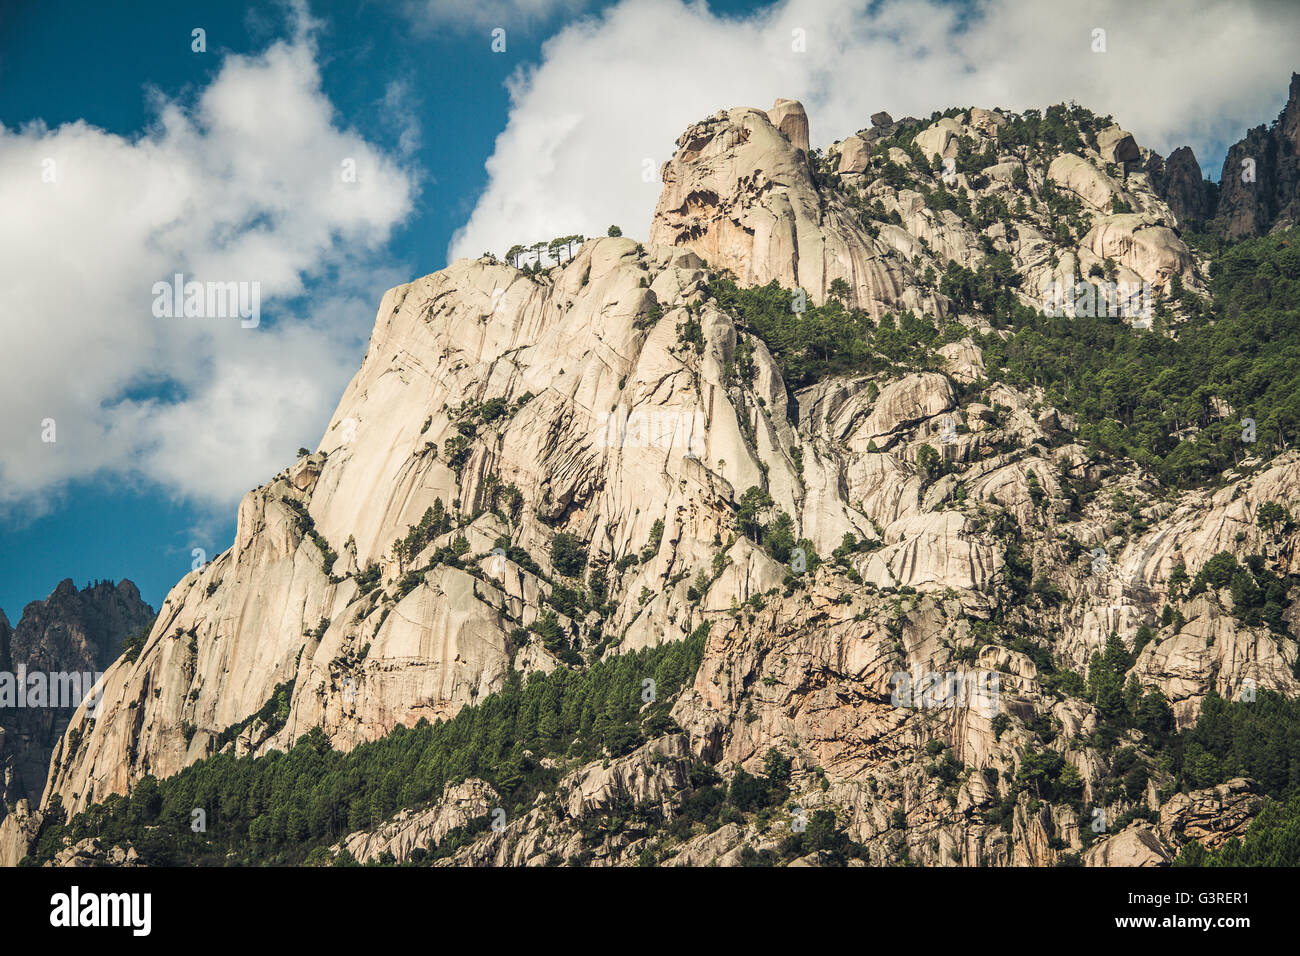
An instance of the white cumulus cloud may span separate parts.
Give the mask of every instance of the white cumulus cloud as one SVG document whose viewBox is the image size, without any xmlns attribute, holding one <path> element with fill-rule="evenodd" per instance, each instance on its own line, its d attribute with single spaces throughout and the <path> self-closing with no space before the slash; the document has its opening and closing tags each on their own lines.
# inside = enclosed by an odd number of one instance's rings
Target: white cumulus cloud
<svg viewBox="0 0 1300 956">
<path fill-rule="evenodd" d="M 39 512 L 74 478 L 156 483 L 176 497 L 223 508 L 292 459 L 294 449 L 319 437 L 368 335 L 380 280 L 398 277 L 358 270 L 413 208 L 416 174 L 339 123 L 320 83 L 310 25 L 300 16 L 294 35 L 253 56 L 230 55 L 191 107 L 157 96 L 157 121 L 150 130 L 130 139 L 78 122 L 51 129 L 39 123 L 16 130 L 0 126 L 0 336 L 7 371 L 0 379 L 0 511 Z M 197 281 L 258 283 L 262 324 L 245 329 L 238 318 L 158 318 L 154 313 L 154 284 L 178 273 Z"/>
<path fill-rule="evenodd" d="M 626 0 L 599 16 L 574 23 L 544 43 L 540 64 L 519 70 L 510 80 L 511 113 L 486 166 L 490 179 L 468 221 L 450 242 L 451 259 L 572 233 L 603 234 L 609 223 L 644 237 L 659 189 L 658 170 L 686 125 L 720 109 L 740 106 L 768 107 L 778 96 L 801 99 L 809 113 L 813 145 L 825 145 L 868 125 L 871 112 L 921 116 L 952 106 L 1000 106 L 1016 110 L 1072 100 L 1116 119 L 1145 145 L 1163 152 L 1191 144 L 1207 172 L 1217 176 L 1224 146 L 1251 126 L 1270 121 L 1284 103 L 1300 28 L 1300 4 L 1233 0 L 1096 0 L 1067 4 L 1025 0 L 986 0 L 964 7 L 932 0 L 831 2 L 824 0 L 784 0 L 744 18 L 717 16 L 702 2 Z"/>
</svg>

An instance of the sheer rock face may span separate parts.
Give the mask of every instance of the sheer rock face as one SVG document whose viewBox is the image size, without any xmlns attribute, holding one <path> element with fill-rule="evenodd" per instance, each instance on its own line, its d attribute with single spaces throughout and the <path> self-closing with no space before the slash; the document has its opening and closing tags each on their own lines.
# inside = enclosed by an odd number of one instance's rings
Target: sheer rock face
<svg viewBox="0 0 1300 956">
<path fill-rule="evenodd" d="M 940 589 L 955 588 L 974 591 L 984 591 L 1001 565 L 1001 557 L 995 549 L 968 536 L 969 524 L 965 516 L 952 512 L 908 516 L 891 523 L 886 529 L 885 540 L 891 543 L 862 560 L 859 571 L 863 579 L 883 588 L 910 587 L 921 589 Z"/>
<path fill-rule="evenodd" d="M 1272 533 L 1258 524 L 1258 511 L 1265 503 L 1296 501 L 1300 493 L 1300 454 L 1289 452 L 1278 456 L 1268 467 L 1251 476 L 1239 478 L 1214 491 L 1189 491 L 1155 526 L 1129 542 L 1118 559 L 1117 568 L 1129 586 L 1162 591 L 1176 565 L 1183 564 L 1188 574 L 1193 576 L 1214 555 L 1224 550 L 1237 554 L 1266 553 L 1282 574 L 1300 574 L 1300 559 L 1289 536 Z"/>
<path fill-rule="evenodd" d="M 1292 698 L 1300 693 L 1300 682 L 1291 673 L 1295 660 L 1294 642 L 1279 638 L 1264 628 L 1246 627 L 1207 598 L 1197 598 L 1184 613 L 1188 620 L 1180 627 L 1162 628 L 1138 659 L 1134 671 L 1144 686 L 1158 686 L 1172 705 L 1178 729 L 1194 726 L 1204 698 L 1212 690 L 1225 699 L 1249 699 L 1260 690 L 1271 690 Z"/>
<path fill-rule="evenodd" d="M 88 694 L 95 675 L 105 670 L 120 653 L 125 638 L 150 623 L 154 614 L 131 581 L 99 582 L 80 591 L 71 580 L 63 580 L 45 600 L 29 602 L 15 628 L 0 611 L 0 672 L 13 675 L 20 667 L 29 675 L 81 674 L 82 694 Z M 68 724 L 75 706 L 15 706 L 16 700 L 0 704 L 0 820 L 4 817 L 7 807 L 22 799 L 38 804 L 44 789 L 51 753 Z M 50 677 L 48 686 L 54 688 L 56 678 Z"/>
<path fill-rule="evenodd" d="M 662 554 L 622 576 L 630 597 L 609 627 L 646 644 L 683 636 L 687 621 L 675 610 L 689 581 L 672 590 L 661 585 L 673 572 L 705 565 L 732 491 L 761 482 L 756 456 L 741 434 L 739 413 L 761 419 L 758 407 L 733 409 L 721 377 L 736 337 L 732 321 L 701 305 L 707 344 L 702 356 L 682 351 L 675 331 L 705 276 L 693 255 L 668 249 L 642 256 L 632 240 L 596 240 L 554 277 L 534 280 L 505 265 L 467 261 L 386 294 L 365 361 L 341 401 L 320 448 L 242 501 L 235 546 L 173 588 L 139 659 L 109 669 L 103 715 L 54 765 L 53 788 L 71 808 L 126 788 L 144 772 L 168 775 L 212 751 L 221 732 L 258 711 L 278 685 L 294 681 L 285 725 L 269 736 L 252 729 L 233 743 L 237 750 L 282 746 L 311 727 L 322 726 L 334 744 L 347 747 L 423 717 L 442 718 L 499 687 L 515 651 L 509 630 L 534 622 L 549 584 L 490 551 L 502 533 L 549 569 L 550 521 L 563 519 L 601 565 L 645 547 L 657 519 L 664 522 Z M 473 515 L 495 488 L 513 483 L 526 503 L 512 527 L 489 511 L 461 531 L 472 543 L 468 570 L 439 565 L 421 571 L 449 533 L 399 562 L 391 548 L 439 497 L 454 512 Z M 510 412 L 481 431 L 456 471 L 450 459 L 464 401 L 500 398 Z M 755 363 L 774 382 L 769 408 L 780 414 L 785 389 L 761 348 Z M 354 573 L 374 562 L 385 586 L 361 596 Z M 340 555 L 331 569 L 295 508 L 311 517 L 316 534 Z M 516 666 L 554 666 L 548 654 L 531 650 L 518 656 Z M 648 609 L 635 600 L 646 583 L 658 594 Z M 411 570 L 418 571 L 407 590 L 396 585 Z M 646 320 L 653 308 L 667 313 L 657 324 Z"/>
<path fill-rule="evenodd" d="M 856 304 L 879 316 L 893 303 L 905 302 L 918 309 L 925 300 L 913 290 L 905 292 L 902 268 L 887 248 L 860 233 L 845 212 L 831 207 L 822 211 L 803 147 L 790 140 L 763 111 L 735 108 L 693 126 L 678 140 L 678 152 L 663 168 L 664 187 L 650 231 L 651 242 L 690 249 L 716 269 L 729 268 L 745 284 L 765 284 L 773 280 L 788 288 L 803 287 L 815 303 L 823 302 L 833 280 L 843 278 L 854 292 Z M 797 127 L 803 108 L 785 115 L 785 124 Z"/>
<path fill-rule="evenodd" d="M 1288 100 L 1274 125 L 1257 127 L 1249 131 L 1245 138 L 1230 148 L 1225 159 L 1220 181 L 1220 192 L 1215 216 L 1218 226 L 1230 237 L 1256 236 L 1300 223 L 1300 74 L 1292 73 Z"/>
<path fill-rule="evenodd" d="M 1185 727 L 1210 689 L 1226 695 L 1246 681 L 1294 695 L 1295 637 L 1244 626 L 1232 614 L 1228 592 L 1185 600 L 1169 582 L 1180 562 L 1192 576 L 1217 552 L 1264 553 L 1278 572 L 1296 572 L 1300 531 L 1258 529 L 1260 505 L 1298 500 L 1300 454 L 1227 476 L 1222 490 L 1167 494 L 1132 464 L 1100 460 L 1074 438 L 1081 424 L 1052 406 L 1041 389 L 984 382 L 984 353 L 960 328 L 923 369 L 827 377 L 792 394 L 765 344 L 707 294 L 708 279 L 729 268 L 741 284 L 800 286 L 818 303 L 843 278 L 849 302 L 876 317 L 906 309 L 992 331 L 938 289 L 949 260 L 976 270 L 994 250 L 1020 280 L 1018 295 L 1032 303 L 1043 283 L 1071 284 L 1110 261 L 1116 279 L 1201 288 L 1201 274 L 1124 136 L 1087 134 L 1067 157 L 998 144 L 1014 118 L 976 109 L 932 123 L 887 118 L 820 153 L 809 150 L 803 109 L 781 101 L 770 111 L 736 108 L 694 125 L 679 139 L 646 246 L 619 237 L 588 241 L 566 264 L 534 275 L 490 259 L 464 261 L 385 293 L 364 362 L 342 397 L 318 449 L 244 497 L 234 547 L 174 587 L 138 659 L 109 668 L 103 712 L 93 724 L 79 711 L 52 762 L 49 791 L 73 809 L 131 787 L 146 772 L 166 776 L 219 749 L 260 755 L 317 727 L 343 749 L 423 718 L 448 717 L 501 687 L 509 670 L 552 670 L 569 651 L 616 653 L 656 645 L 710 624 L 703 664 L 671 710 L 680 729 L 619 758 L 566 767 L 559 786 L 502 829 L 479 835 L 447 862 L 465 865 L 536 864 L 590 852 L 592 865 L 635 863 L 654 841 L 631 828 L 589 847 L 583 828 L 629 799 L 670 816 L 696 761 L 758 773 L 773 746 L 792 758 L 792 796 L 807 810 L 832 809 L 876 864 L 908 858 L 927 865 L 1049 865 L 1084 846 L 1073 808 L 1009 796 L 1028 749 L 1052 748 L 1077 771 L 1086 802 L 1112 789 L 1092 704 L 1053 690 L 1062 676 L 1011 643 L 1018 629 L 1051 635 L 1051 667 L 1081 674 L 1112 632 L 1129 649 L 1141 624 L 1158 632 L 1124 676 L 1165 694 Z M 479 780 L 451 787 L 438 803 L 342 841 L 359 858 L 404 857 L 481 818 L 496 796 Z M 783 819 L 762 831 L 748 823 L 688 837 L 659 863 L 733 863 L 790 835 Z M 737 506 L 748 488 L 766 490 L 811 560 L 800 570 L 742 532 Z M 1140 826 L 1092 848 L 1089 863 L 1164 862 L 1178 841 Z M 968 161 L 972 150 L 995 161 L 944 185 L 974 206 L 995 199 L 1020 212 L 981 225 L 942 205 L 943 158 Z M 601 614 L 556 607 L 558 587 L 588 585 L 592 570 L 609 585 Z M 552 542 L 560 531 L 576 536 L 589 555 L 580 581 L 552 566 Z M 1109 495 L 1120 490 L 1135 500 L 1146 529 L 1120 535 Z M 450 520 L 406 550 L 397 546 L 439 501 Z M 550 610 L 564 639 L 559 645 L 518 636 Z M 0 854 L 36 831 L 24 821 L 0 824 Z M 963 767 L 949 784 L 936 777 L 933 741 Z M 1045 206 L 1060 197 L 1080 211 L 1063 234 Z M 993 679 L 993 697 L 955 691 L 957 683 Z M 920 168 L 913 148 L 933 147 L 941 168 Z M 269 724 L 252 717 L 280 693 L 285 701 Z M 1166 602 L 1181 609 L 1182 624 L 1157 625 Z M 931 674 L 955 689 L 926 702 Z M 738 373 L 742 343 L 754 373 Z M 1077 484 L 1105 490 L 1075 499 Z M 1034 728 L 1059 729 L 1045 745 Z"/>
<path fill-rule="evenodd" d="M 349 747 L 420 719 L 445 717 L 500 687 L 508 666 L 551 668 L 555 660 L 539 647 L 516 648 L 509 633 L 535 621 L 551 586 L 491 548 L 505 534 L 550 573 L 551 522 L 561 522 L 586 543 L 592 564 L 605 569 L 624 555 L 642 552 L 662 521 L 658 550 L 618 575 L 618 610 L 604 626 L 630 649 L 681 638 L 690 628 L 683 595 L 698 573 L 710 567 L 718 534 L 730 535 L 734 490 L 764 483 L 758 461 L 768 461 L 768 489 L 822 554 L 870 525 L 845 502 L 834 463 L 822 466 L 809 448 L 801 481 L 789 454 L 801 441 L 786 414 L 786 390 L 762 343 L 755 342 L 753 388 L 735 395 L 723 378 L 737 340 L 733 321 L 700 299 L 703 272 L 690 252 L 653 248 L 643 255 L 631 239 L 590 241 L 572 263 L 547 278 L 530 278 L 505 265 L 466 261 L 385 295 L 366 360 L 342 400 L 319 448 L 242 501 L 235 546 L 173 588 L 137 661 L 120 661 L 107 672 L 104 710 L 92 727 L 83 712 L 53 766 L 52 787 L 73 810 L 128 787 L 146 772 L 168 776 L 220 746 L 262 753 L 320 725 L 336 746 Z M 450 532 L 400 561 L 392 547 L 436 500 L 472 516 L 505 484 L 519 489 L 523 505 L 511 523 L 487 511 L 461 530 L 471 547 L 467 568 L 425 565 Z M 737 542 L 723 576 L 734 594 L 777 586 L 786 572 L 745 542 Z M 500 399 L 509 412 L 470 442 L 457 473 L 449 459 L 463 421 L 461 403 Z M 282 727 L 251 725 L 225 743 L 222 733 L 251 717 L 287 683 L 293 683 Z M 688 319 L 687 305 L 702 321 L 703 353 L 681 346 L 675 326 Z M 360 595 L 355 573 L 374 563 L 383 587 Z M 300 510 L 338 557 L 330 569 Z"/>
</svg>

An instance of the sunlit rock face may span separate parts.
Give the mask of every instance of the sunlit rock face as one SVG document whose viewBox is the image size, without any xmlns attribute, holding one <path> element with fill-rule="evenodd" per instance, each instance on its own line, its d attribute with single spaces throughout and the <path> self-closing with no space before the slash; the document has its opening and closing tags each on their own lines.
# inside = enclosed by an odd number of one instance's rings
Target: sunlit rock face
<svg viewBox="0 0 1300 956">
<path fill-rule="evenodd" d="M 1088 819 L 1008 790 L 1031 749 L 1049 748 L 1077 773 L 1083 800 L 1102 801 L 1108 760 L 1093 746 L 1099 712 L 1084 696 L 1059 690 L 1115 637 L 1130 652 L 1141 627 L 1153 633 L 1123 677 L 1166 696 L 1178 727 L 1190 726 L 1210 691 L 1233 697 L 1245 686 L 1297 694 L 1295 624 L 1284 634 L 1240 622 L 1226 591 L 1189 598 L 1170 576 L 1197 573 L 1216 553 L 1263 554 L 1281 573 L 1297 573 L 1296 531 L 1260 529 L 1259 507 L 1300 494 L 1300 455 L 1227 476 L 1220 490 L 1168 494 L 1132 462 L 1104 462 L 1080 442 L 1079 424 L 1035 387 L 990 383 L 976 334 L 994 331 L 940 287 L 950 264 L 975 271 L 993 256 L 1017 277 L 1020 301 L 1041 306 L 1041 289 L 1091 278 L 1202 290 L 1206 271 L 1178 236 L 1178 219 L 1153 188 L 1148 157 L 1122 129 L 1081 127 L 1078 146 L 1045 155 L 1008 142 L 1017 117 L 977 108 L 922 122 L 875 115 L 872 126 L 816 150 L 802 105 L 781 99 L 770 109 L 731 108 L 691 126 L 677 141 L 645 244 L 628 238 L 591 239 L 551 268 L 526 271 L 490 258 L 462 261 L 385 293 L 366 355 L 316 449 L 243 498 L 234 546 L 172 588 L 138 657 L 109 667 L 101 712 L 79 712 L 52 757 L 47 795 L 73 810 L 223 750 L 263 755 L 318 727 L 342 750 L 422 720 L 448 718 L 500 689 L 511 671 L 549 671 L 710 631 L 697 677 L 671 706 L 676 729 L 611 760 L 566 767 L 551 798 L 470 842 L 447 862 L 469 865 L 534 864 L 588 853 L 582 828 L 628 799 L 671 815 L 699 763 L 759 773 L 772 747 L 792 758 L 792 794 L 806 810 L 832 809 L 875 864 L 1050 865 L 1083 848 Z M 908 311 L 958 326 L 923 366 L 826 377 L 795 391 L 745 318 L 725 311 L 709 284 L 728 274 L 742 287 L 778 282 L 794 308 L 837 300 L 876 321 Z M 358 859 L 407 858 L 494 807 L 492 786 L 474 779 L 448 788 L 439 800 L 341 842 Z M 1106 805 L 1118 815 L 1142 804 L 1162 819 L 1100 839 L 1083 861 L 1100 865 L 1164 864 L 1181 845 L 1155 790 Z M 684 838 L 660 863 L 728 864 L 789 834 L 735 823 Z M 649 837 L 621 836 L 592 851 L 591 865 L 638 863 Z M 745 531 L 755 501 L 760 523 L 788 515 L 791 549 Z M 899 687 L 933 687 L 992 681 L 992 694 L 899 697 Z M 14 856 L 35 831 L 30 813 L 0 829 L 0 852 Z M 1112 493 L 1128 495 L 1144 527 L 1118 531 Z M 1208 794 L 1168 810 L 1203 830 Z M 962 767 L 949 781 L 937 776 L 935 742 Z M 605 597 L 578 608 L 564 593 L 600 587 Z M 524 633 L 553 614 L 560 642 Z M 1243 820 L 1254 806 L 1235 790 L 1224 796 Z M 571 564 L 556 540 L 579 544 L 586 560 Z M 1075 486 L 1095 489 L 1075 510 Z M 1183 617 L 1161 624 L 1168 603 Z"/>
</svg>

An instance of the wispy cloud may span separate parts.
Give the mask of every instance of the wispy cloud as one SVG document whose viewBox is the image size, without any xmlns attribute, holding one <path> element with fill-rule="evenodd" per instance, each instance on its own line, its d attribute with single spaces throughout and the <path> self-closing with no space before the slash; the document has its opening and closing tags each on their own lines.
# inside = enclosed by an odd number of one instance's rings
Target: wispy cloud
<svg viewBox="0 0 1300 956">
<path fill-rule="evenodd" d="M 461 0 L 410 0 L 408 6 L 417 23 L 427 28 L 448 25 L 464 29 L 500 28 L 508 31 L 513 28 L 530 29 L 562 15 L 575 15 L 591 5 L 592 0 L 478 0 L 472 3 Z"/>
</svg>

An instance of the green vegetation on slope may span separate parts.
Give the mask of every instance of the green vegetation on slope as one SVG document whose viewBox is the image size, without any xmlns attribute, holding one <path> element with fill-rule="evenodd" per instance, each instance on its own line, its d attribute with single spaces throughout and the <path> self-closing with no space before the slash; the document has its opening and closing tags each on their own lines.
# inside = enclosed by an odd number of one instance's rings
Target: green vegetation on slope
<svg viewBox="0 0 1300 956">
<path fill-rule="evenodd" d="M 1300 701 L 1261 690 L 1254 701 L 1230 702 L 1212 694 L 1205 700 L 1197 726 L 1181 736 L 1183 745 L 1175 756 L 1179 761 L 1185 788 L 1209 787 L 1236 777 L 1248 777 L 1258 782 L 1267 800 L 1242 840 L 1233 839 L 1215 852 L 1195 842 L 1185 845 L 1174 866 L 1300 866 Z"/>
<path fill-rule="evenodd" d="M 1216 851 L 1210 851 L 1198 842 L 1190 842 L 1172 865 L 1182 867 L 1223 867 L 1300 866 L 1300 792 L 1285 802 L 1270 801 L 1251 824 L 1243 840 L 1233 839 Z"/>
<path fill-rule="evenodd" d="M 985 316 L 997 328 L 1013 332 L 1006 340 L 995 334 L 972 336 L 984 352 L 988 378 L 1019 387 L 1042 386 L 1047 402 L 1078 418 L 1080 438 L 1107 454 L 1131 458 L 1156 472 L 1166 484 L 1181 486 L 1209 480 L 1244 457 L 1278 451 L 1300 438 L 1300 227 L 1274 236 L 1241 241 L 1226 248 L 1212 266 L 1209 302 L 1175 286 L 1173 291 L 1187 319 L 1174 325 L 1167 305 L 1159 306 L 1154 330 L 1133 329 L 1120 317 L 1049 317 L 1018 302 L 1013 293 L 1017 280 L 1004 256 L 991 255 L 974 271 L 950 263 L 937 285 L 961 310 Z M 926 317 L 885 315 L 877 326 L 864 311 L 846 309 L 838 299 L 794 313 L 792 293 L 775 284 L 744 289 L 725 279 L 712 283 L 709 293 L 772 351 L 790 388 L 799 389 L 836 374 L 887 372 L 895 362 L 913 369 L 943 367 L 932 349 L 967 334 L 958 322 L 937 330 Z M 1253 445 L 1242 421 L 1248 417 L 1255 421 Z M 1225 417 L 1215 400 L 1232 407 Z"/>
<path fill-rule="evenodd" d="M 1211 267 L 1211 300 L 1208 306 L 1185 294 L 1192 316 L 1175 327 L 1176 339 L 1155 330 L 1136 330 L 1111 317 L 1052 318 L 1018 309 L 1016 333 L 1004 341 L 993 335 L 976 338 L 984 351 L 989 376 L 1017 386 L 1042 385 L 1048 402 L 1079 417 L 1081 437 L 1110 454 L 1127 456 L 1152 469 L 1171 485 L 1207 480 L 1246 455 L 1280 449 L 1300 438 L 1300 245 L 1300 229 L 1279 235 L 1240 242 L 1227 249 Z M 1255 445 L 1243 441 L 1243 418 L 1255 420 Z M 1214 397 L 1232 407 L 1233 414 L 1221 419 L 1213 404 Z M 1192 426 L 1198 433 L 1180 438 L 1178 431 Z"/>
<path fill-rule="evenodd" d="M 707 293 L 717 299 L 719 307 L 741 321 L 750 331 L 764 341 L 773 354 L 789 387 L 799 389 L 833 375 L 888 371 L 892 362 L 906 363 L 911 367 L 926 367 L 936 363 L 927 346 L 938 343 L 939 334 L 931 322 L 905 311 L 901 317 L 884 316 L 878 326 L 864 310 L 846 309 L 836 297 L 819 307 L 807 302 L 803 311 L 792 311 L 797 298 L 774 281 L 763 287 L 743 288 L 726 278 L 712 282 Z M 957 338 L 964 333 L 960 326 L 953 326 Z"/>
<path fill-rule="evenodd" d="M 287 750 L 256 758 L 219 754 L 196 763 L 168 779 L 142 778 L 128 797 L 113 795 L 64 822 L 60 807 L 51 807 L 29 865 L 48 861 L 62 848 L 65 835 L 76 840 L 96 836 L 107 845 L 132 843 L 148 865 L 299 863 L 351 832 L 380 824 L 400 808 L 414 808 L 438 799 L 446 786 L 477 776 L 496 788 L 509 815 L 522 814 L 538 793 L 554 785 L 562 771 L 540 765 L 543 758 L 584 761 L 626 754 L 647 740 L 674 729 L 668 710 L 673 697 L 692 680 L 702 658 L 708 628 L 701 626 L 686 640 L 602 660 L 584 672 L 560 668 L 548 674 L 533 673 L 526 681 L 513 669 L 504 688 L 446 721 L 397 728 L 387 736 L 344 753 L 332 749 L 321 730 L 316 727 Z M 647 707 L 641 699 L 646 678 L 655 680 L 655 703 Z M 205 810 L 207 832 L 191 831 L 192 811 Z"/>
<path fill-rule="evenodd" d="M 1276 799 L 1286 799 L 1300 790 L 1300 700 L 1286 698 L 1273 692 L 1260 690 L 1253 701 L 1229 701 L 1212 692 L 1203 702 L 1197 726 L 1179 735 L 1178 746 L 1169 754 L 1184 790 L 1197 789 L 1216 785 L 1236 777 L 1247 777 L 1256 781 L 1266 795 Z"/>
</svg>

